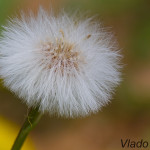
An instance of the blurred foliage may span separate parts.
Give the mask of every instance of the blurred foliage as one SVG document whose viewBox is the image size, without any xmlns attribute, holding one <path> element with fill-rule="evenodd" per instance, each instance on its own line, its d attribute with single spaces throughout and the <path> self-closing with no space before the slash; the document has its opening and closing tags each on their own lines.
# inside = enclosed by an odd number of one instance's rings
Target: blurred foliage
<svg viewBox="0 0 150 150">
<path fill-rule="evenodd" d="M 15 9 L 16 5 L 19 0 L 0 0 L 0 22 L 1 26 L 5 21 L 7 17 L 8 19 L 8 15 L 10 15 L 13 11 Z"/>
</svg>

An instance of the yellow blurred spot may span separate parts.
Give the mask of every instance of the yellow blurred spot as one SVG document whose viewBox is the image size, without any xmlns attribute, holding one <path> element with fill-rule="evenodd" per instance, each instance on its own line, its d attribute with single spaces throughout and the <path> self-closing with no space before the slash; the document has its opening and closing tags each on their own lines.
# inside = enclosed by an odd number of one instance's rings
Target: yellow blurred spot
<svg viewBox="0 0 150 150">
<path fill-rule="evenodd" d="M 0 150 L 10 150 L 18 133 L 19 132 L 19 128 L 15 125 L 9 121 L 0 116 Z M 24 144 L 22 150 L 35 150 L 35 149 L 30 139 L 27 138 L 27 139 Z"/>
</svg>

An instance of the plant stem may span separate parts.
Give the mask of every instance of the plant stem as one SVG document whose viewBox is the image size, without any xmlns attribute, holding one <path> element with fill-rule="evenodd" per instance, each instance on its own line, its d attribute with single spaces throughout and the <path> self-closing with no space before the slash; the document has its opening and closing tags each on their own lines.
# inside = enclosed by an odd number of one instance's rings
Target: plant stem
<svg viewBox="0 0 150 150">
<path fill-rule="evenodd" d="M 42 115 L 43 114 L 39 113 L 39 107 L 35 107 L 37 108 L 31 108 L 25 121 L 17 137 L 11 150 L 20 150 L 26 138 L 29 133 L 35 126 L 39 121 Z"/>
</svg>

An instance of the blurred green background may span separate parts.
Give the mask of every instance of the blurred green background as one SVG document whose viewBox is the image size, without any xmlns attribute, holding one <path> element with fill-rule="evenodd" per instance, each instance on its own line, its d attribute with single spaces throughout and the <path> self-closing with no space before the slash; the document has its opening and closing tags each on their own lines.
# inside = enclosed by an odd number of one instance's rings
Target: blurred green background
<svg viewBox="0 0 150 150">
<path fill-rule="evenodd" d="M 56 8 L 64 7 L 72 11 L 77 9 L 90 12 L 92 14 L 98 14 L 100 20 L 104 26 L 113 31 L 118 40 L 119 46 L 124 57 L 122 61 L 124 65 L 123 74 L 123 81 L 117 89 L 112 101 L 108 106 L 102 109 L 102 111 L 95 115 L 92 115 L 86 118 L 80 119 L 64 119 L 52 117 L 45 115 L 30 136 L 36 150 L 111 150 L 121 150 L 121 138 L 124 139 L 129 138 L 136 141 L 142 139 L 150 142 L 150 0 L 75 0 L 10 0 L 0 0 L 0 26 L 5 24 L 6 19 L 10 16 L 14 16 L 21 10 L 27 11 L 30 9 L 37 10 L 39 4 L 48 9 L 52 5 Z M 1 85 L 0 88 L 0 116 L 1 116 L 15 124 L 19 127 L 21 127 L 27 113 L 27 108 L 25 104 L 22 104 L 20 100 Z M 0 129 L 1 132 L 4 129 Z M 1 146 L 4 143 L 0 143 Z"/>
</svg>

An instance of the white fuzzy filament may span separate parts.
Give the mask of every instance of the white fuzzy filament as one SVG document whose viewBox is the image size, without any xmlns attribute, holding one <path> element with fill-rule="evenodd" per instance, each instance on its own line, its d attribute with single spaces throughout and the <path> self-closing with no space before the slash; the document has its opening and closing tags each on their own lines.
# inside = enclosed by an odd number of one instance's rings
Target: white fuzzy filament
<svg viewBox="0 0 150 150">
<path fill-rule="evenodd" d="M 110 34 L 106 34 L 97 22 L 93 22 L 91 18 L 87 18 L 84 20 L 80 19 L 78 20 L 74 17 L 69 17 L 66 13 L 62 12 L 56 18 L 52 13 L 48 13 L 42 9 L 40 9 L 37 17 L 30 15 L 30 17 L 23 17 L 20 19 L 14 19 L 8 21 L 8 25 L 4 27 L 0 41 L 0 74 L 4 81 L 5 86 L 10 88 L 10 90 L 17 94 L 28 106 L 35 106 L 40 103 L 40 110 L 43 112 L 47 111 L 51 114 L 56 114 L 60 116 L 71 117 L 85 116 L 93 112 L 97 112 L 102 106 L 108 103 L 115 88 L 120 81 L 120 77 L 119 68 L 120 70 L 119 60 L 120 56 L 116 47 L 112 41 L 112 37 Z"/>
</svg>

